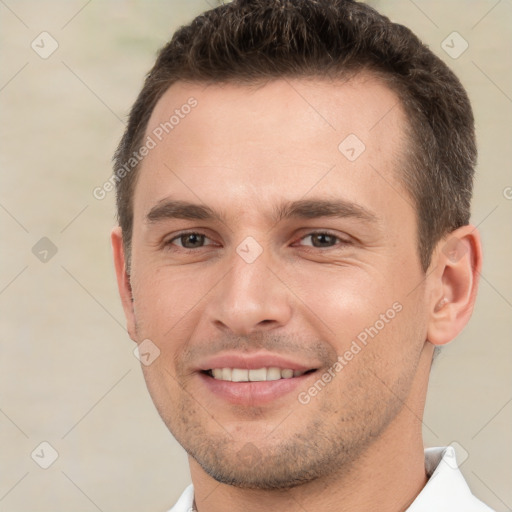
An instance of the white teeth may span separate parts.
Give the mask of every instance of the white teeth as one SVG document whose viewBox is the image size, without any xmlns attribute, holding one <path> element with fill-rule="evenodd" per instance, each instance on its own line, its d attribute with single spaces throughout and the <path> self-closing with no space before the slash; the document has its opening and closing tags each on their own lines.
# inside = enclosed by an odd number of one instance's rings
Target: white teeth
<svg viewBox="0 0 512 512">
<path fill-rule="evenodd" d="M 267 381 L 278 380 L 281 378 L 281 371 L 279 368 L 275 367 L 269 367 L 267 371 Z"/>
<path fill-rule="evenodd" d="M 303 375 L 305 372 L 300 370 L 284 369 L 276 367 L 254 369 L 226 368 L 216 368 L 211 370 L 214 379 L 236 382 L 253 382 L 270 381 L 282 379 L 286 379 Z"/>
<path fill-rule="evenodd" d="M 248 375 L 248 380 L 251 381 L 266 381 L 267 379 L 267 369 L 265 368 L 262 368 L 258 369 L 253 369 L 249 370 Z"/>
<path fill-rule="evenodd" d="M 234 382 L 245 382 L 249 380 L 249 370 L 247 369 L 241 369 L 234 368 L 232 371 L 231 380 Z"/>
</svg>

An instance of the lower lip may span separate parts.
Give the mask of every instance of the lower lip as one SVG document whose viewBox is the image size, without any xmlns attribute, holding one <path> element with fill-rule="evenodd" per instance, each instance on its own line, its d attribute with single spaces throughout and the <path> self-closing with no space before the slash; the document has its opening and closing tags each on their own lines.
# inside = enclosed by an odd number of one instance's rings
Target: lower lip
<svg viewBox="0 0 512 512">
<path fill-rule="evenodd" d="M 304 383 L 309 378 L 315 375 L 316 371 L 301 376 L 271 381 L 251 382 L 234 382 L 215 379 L 203 373 L 198 374 L 201 380 L 208 389 L 215 395 L 233 404 L 248 406 L 257 406 L 272 402 L 282 397 L 295 391 L 298 396 L 297 390 L 300 386 L 305 387 Z"/>
</svg>

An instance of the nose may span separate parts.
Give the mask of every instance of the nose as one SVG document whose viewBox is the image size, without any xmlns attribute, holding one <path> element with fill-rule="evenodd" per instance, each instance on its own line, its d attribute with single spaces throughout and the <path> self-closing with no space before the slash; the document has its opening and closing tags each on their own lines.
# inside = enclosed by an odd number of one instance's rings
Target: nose
<svg viewBox="0 0 512 512">
<path fill-rule="evenodd" d="M 237 254 L 232 257 L 231 268 L 215 288 L 216 292 L 212 295 L 209 305 L 209 316 L 217 329 L 228 330 L 237 335 L 248 335 L 256 331 L 271 330 L 286 325 L 292 316 L 291 294 L 284 281 L 280 279 L 278 270 L 266 256 L 265 251 L 254 261 L 249 263 Z"/>
</svg>

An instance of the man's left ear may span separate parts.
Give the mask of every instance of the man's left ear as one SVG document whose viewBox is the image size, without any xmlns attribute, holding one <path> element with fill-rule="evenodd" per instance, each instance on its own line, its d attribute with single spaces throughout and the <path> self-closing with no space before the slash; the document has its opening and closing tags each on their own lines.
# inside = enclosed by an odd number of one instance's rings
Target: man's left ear
<svg viewBox="0 0 512 512">
<path fill-rule="evenodd" d="M 462 330 L 469 321 L 476 300 L 479 278 L 482 266 L 482 252 L 480 235 L 476 227 L 472 225 L 465 225 L 453 231 L 439 242 L 433 253 L 428 280 L 431 284 L 431 291 L 428 305 L 430 314 L 427 335 L 427 340 L 434 345 L 443 345 L 454 339 Z"/>
</svg>

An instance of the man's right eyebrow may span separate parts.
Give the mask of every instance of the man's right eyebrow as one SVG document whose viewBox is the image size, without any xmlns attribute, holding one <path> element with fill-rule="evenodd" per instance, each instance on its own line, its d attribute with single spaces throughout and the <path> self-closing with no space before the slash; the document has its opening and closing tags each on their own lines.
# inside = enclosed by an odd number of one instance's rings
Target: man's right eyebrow
<svg viewBox="0 0 512 512">
<path fill-rule="evenodd" d="M 151 224 L 170 219 L 197 220 L 216 220 L 224 223 L 224 219 L 216 212 L 208 206 L 177 200 L 172 200 L 168 199 L 161 202 L 154 206 L 148 213 L 145 218 L 146 222 Z"/>
</svg>

